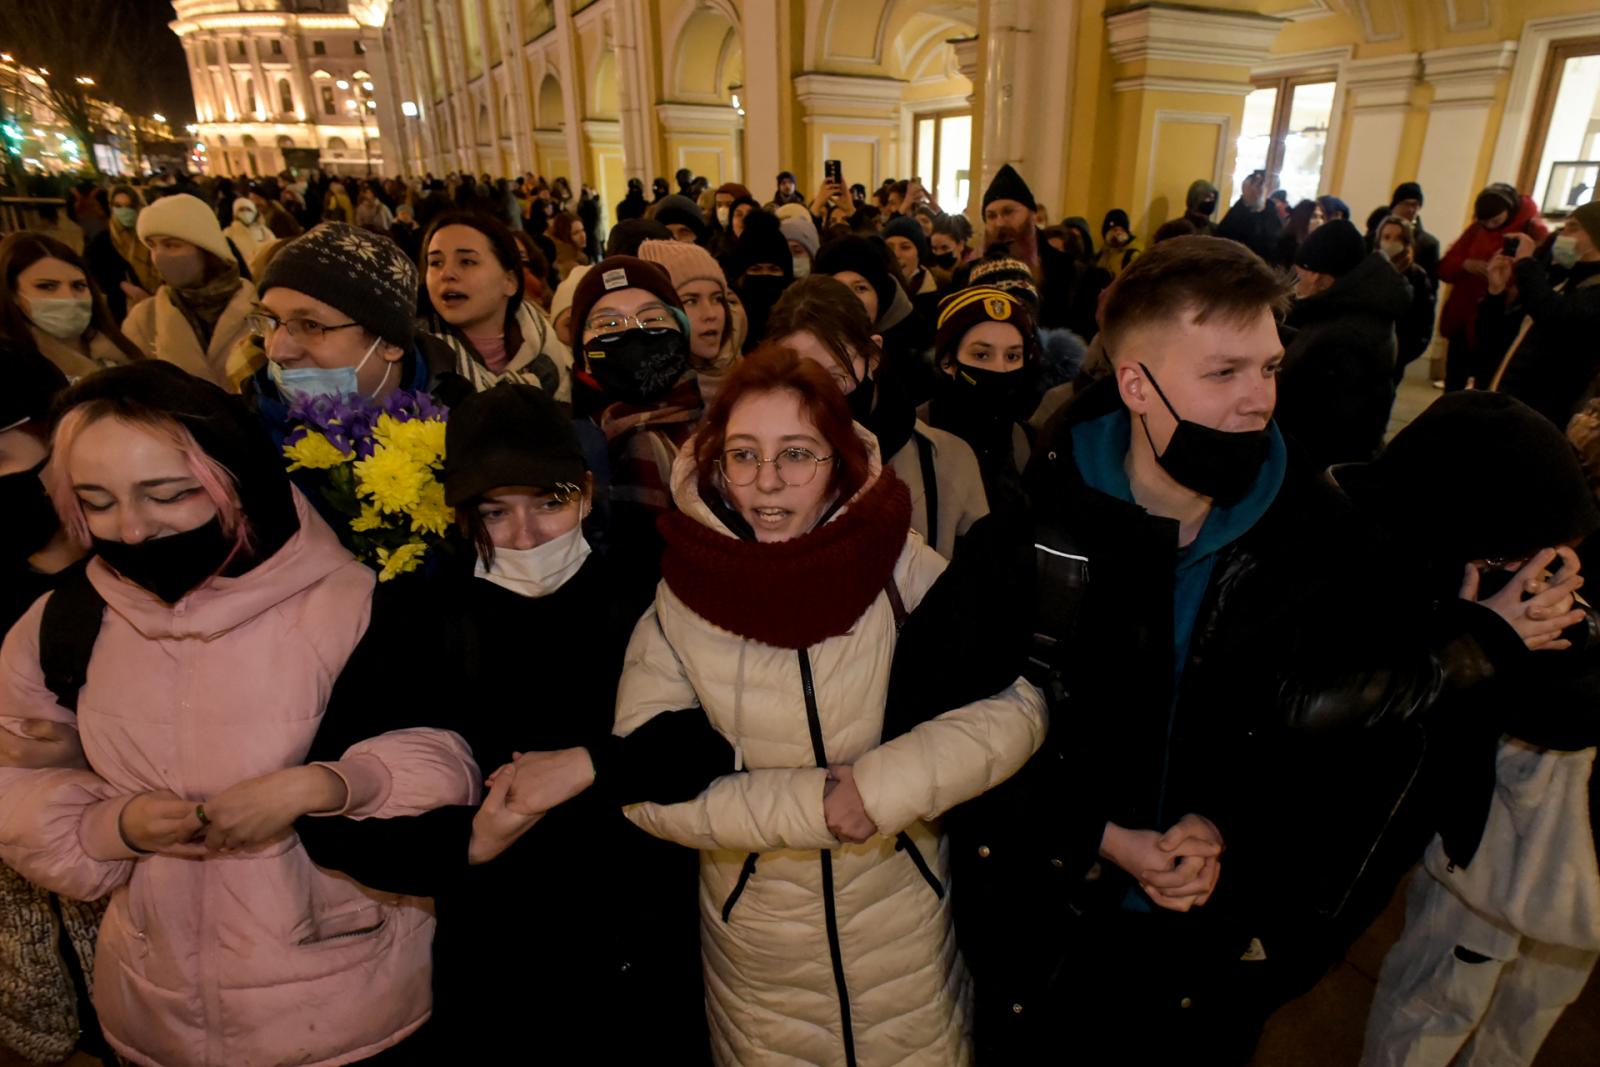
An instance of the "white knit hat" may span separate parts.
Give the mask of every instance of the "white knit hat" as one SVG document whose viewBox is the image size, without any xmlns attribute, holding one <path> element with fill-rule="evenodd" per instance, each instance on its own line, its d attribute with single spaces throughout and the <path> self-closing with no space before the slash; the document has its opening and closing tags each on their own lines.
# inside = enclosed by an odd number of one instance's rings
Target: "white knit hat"
<svg viewBox="0 0 1600 1067">
<path fill-rule="evenodd" d="M 166 236 L 186 241 L 218 257 L 226 263 L 234 261 L 233 253 L 224 236 L 215 214 L 203 201 L 189 194 L 176 194 L 157 199 L 139 213 L 136 229 L 141 241 L 157 236 Z"/>
<path fill-rule="evenodd" d="M 254 202 L 248 197 L 237 197 L 234 201 L 232 207 L 232 214 L 236 218 L 241 208 L 247 208 L 252 211 L 257 211 Z"/>
<path fill-rule="evenodd" d="M 553 296 L 550 312 L 552 322 L 559 318 L 560 314 L 571 309 L 575 292 L 582 278 L 592 269 L 592 265 L 580 265 L 574 267 L 565 279 L 558 285 Z"/>
</svg>

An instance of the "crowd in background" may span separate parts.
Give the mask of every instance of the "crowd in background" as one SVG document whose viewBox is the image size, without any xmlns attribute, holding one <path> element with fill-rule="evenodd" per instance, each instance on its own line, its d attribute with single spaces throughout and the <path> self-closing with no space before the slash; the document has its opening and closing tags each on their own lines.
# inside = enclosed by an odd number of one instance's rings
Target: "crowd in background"
<svg viewBox="0 0 1600 1067">
<path fill-rule="evenodd" d="M 833 166 L 811 196 L 785 171 L 769 197 L 679 171 L 608 205 L 562 178 L 172 177 L 81 184 L 0 245 L 0 523 L 5 529 L 0 711 L 0 1040 L 42 1063 L 82 1050 L 140 1065 L 495 1062 L 933 1063 L 1155 1062 L 1149 1041 L 1180 1033 L 1203 1063 L 1247 1063 L 1272 1012 L 1312 988 L 1410 877 L 1405 931 L 1383 964 L 1362 1065 L 1526 1064 L 1600 958 L 1594 710 L 1600 694 L 1600 619 L 1579 594 L 1600 530 L 1600 201 L 1548 228 L 1527 196 L 1496 182 L 1448 249 L 1422 224 L 1423 188 L 1406 181 L 1359 226 L 1334 195 L 1293 204 L 1257 171 L 1230 206 L 1196 180 L 1182 215 L 1141 236 L 1124 208 L 1055 223 L 1010 164 L 985 187 L 976 224 L 912 179 L 848 186 Z M 1389 441 L 1397 384 L 1437 346 L 1446 394 Z"/>
</svg>

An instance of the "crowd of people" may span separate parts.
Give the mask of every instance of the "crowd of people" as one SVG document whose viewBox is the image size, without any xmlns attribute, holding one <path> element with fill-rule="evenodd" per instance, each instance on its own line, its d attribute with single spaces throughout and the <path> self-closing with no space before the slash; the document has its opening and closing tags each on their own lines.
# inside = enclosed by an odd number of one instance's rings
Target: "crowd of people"
<svg viewBox="0 0 1600 1067">
<path fill-rule="evenodd" d="M 1316 985 L 1409 877 L 1405 931 L 1384 963 L 1365 1036 L 1363 1067 L 1528 1063 L 1600 958 L 1595 756 L 1600 618 L 1579 593 L 1600 532 L 1600 202 L 1579 206 L 1553 234 L 1515 188 L 1491 184 L 1448 250 L 1421 225 L 1422 187 L 1407 181 L 1360 228 L 1332 195 L 1294 205 L 1257 172 L 1222 214 L 1214 185 L 1194 182 L 1183 215 L 1142 238 L 1125 208 L 1052 226 L 1020 172 L 1004 165 L 981 194 L 981 230 L 910 178 L 869 190 L 830 178 L 808 199 L 787 171 L 766 200 L 739 183 L 633 181 L 614 212 L 558 177 L 167 179 L 73 189 L 63 210 L 0 242 L 0 497 L 6 519 L 0 683 L 0 1040 L 43 1064 L 82 1050 L 142 1067 L 479 1063 L 516 1055 L 554 1062 L 856 1065 L 1156 1061 L 1161 1034 L 1209 1064 L 1247 1064 L 1270 1015 Z M 1443 397 L 1387 441 L 1397 383 L 1434 345 L 1435 318 L 1447 350 Z M 396 514 L 409 541 L 374 541 Z"/>
</svg>

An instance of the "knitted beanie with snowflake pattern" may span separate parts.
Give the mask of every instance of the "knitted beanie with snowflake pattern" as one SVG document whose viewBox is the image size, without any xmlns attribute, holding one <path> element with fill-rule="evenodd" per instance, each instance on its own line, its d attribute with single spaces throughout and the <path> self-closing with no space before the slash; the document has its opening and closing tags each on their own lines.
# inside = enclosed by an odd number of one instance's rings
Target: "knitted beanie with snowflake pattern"
<svg viewBox="0 0 1600 1067">
<path fill-rule="evenodd" d="M 262 296 L 275 287 L 289 288 L 326 303 L 386 341 L 410 350 L 416 330 L 415 311 L 418 294 L 418 274 L 415 265 L 392 240 L 345 223 L 332 222 L 319 225 L 289 242 L 275 255 L 257 287 Z"/>
</svg>

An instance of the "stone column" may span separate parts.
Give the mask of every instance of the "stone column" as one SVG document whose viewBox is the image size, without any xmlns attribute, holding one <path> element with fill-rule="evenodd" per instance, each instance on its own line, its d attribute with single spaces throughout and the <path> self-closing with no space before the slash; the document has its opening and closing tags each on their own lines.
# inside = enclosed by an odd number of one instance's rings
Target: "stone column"
<svg viewBox="0 0 1600 1067">
<path fill-rule="evenodd" d="M 1420 69 L 1419 58 L 1415 52 L 1393 56 L 1345 62 L 1338 73 L 1350 101 L 1346 119 L 1350 128 L 1342 178 L 1339 187 L 1340 196 L 1358 211 L 1379 203 L 1386 203 L 1396 179 L 1395 166 Z M 1336 149 L 1330 138 L 1329 151 Z"/>
<path fill-rule="evenodd" d="M 659 139 L 656 127 L 649 71 L 647 42 L 641 39 L 647 23 L 641 0 L 614 0 L 616 27 L 615 49 L 618 74 L 619 114 L 627 177 L 640 179 L 648 188 L 659 169 Z"/>
<path fill-rule="evenodd" d="M 1515 180 L 1515 175 L 1486 175 L 1489 158 L 1488 123 L 1497 101 L 1497 92 L 1514 63 L 1516 42 L 1506 41 L 1486 45 L 1451 48 L 1422 53 L 1423 79 L 1435 89 L 1417 177 L 1427 196 L 1427 215 L 1433 231 L 1447 244 L 1466 221 L 1477 193 L 1486 180 Z"/>
<path fill-rule="evenodd" d="M 256 38 L 252 35 L 247 35 L 244 39 L 246 43 L 247 53 L 251 66 L 253 79 L 256 91 L 257 111 L 251 118 L 264 122 L 263 116 L 272 116 L 275 121 L 279 110 L 275 84 L 269 79 L 261 62 Z"/>
<path fill-rule="evenodd" d="M 574 196 L 578 195 L 587 171 L 587 154 L 582 124 L 583 117 L 587 110 L 584 73 L 580 65 L 577 47 L 577 32 L 572 20 L 570 4 L 559 3 L 555 4 L 557 44 L 565 81 L 563 85 L 563 105 L 564 137 L 568 160 L 569 172 L 566 176 Z M 551 181 L 558 175 L 548 175 Z"/>
<path fill-rule="evenodd" d="M 790 87 L 783 79 L 786 2 L 782 0 L 744 0 L 742 35 L 744 55 L 743 105 L 748 114 L 758 117 L 757 121 L 744 123 L 745 183 L 762 198 L 768 183 L 776 187 L 776 174 L 787 166 L 799 167 L 799 161 L 785 157 L 783 139 L 787 124 L 783 121 L 784 91 Z M 813 175 L 805 174 L 800 183 L 808 195 L 813 192 Z"/>
</svg>

